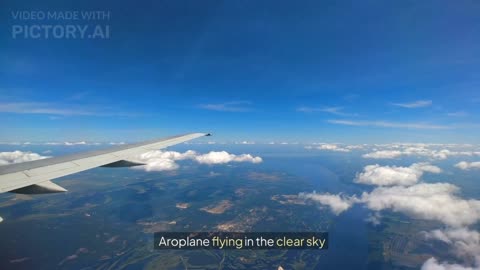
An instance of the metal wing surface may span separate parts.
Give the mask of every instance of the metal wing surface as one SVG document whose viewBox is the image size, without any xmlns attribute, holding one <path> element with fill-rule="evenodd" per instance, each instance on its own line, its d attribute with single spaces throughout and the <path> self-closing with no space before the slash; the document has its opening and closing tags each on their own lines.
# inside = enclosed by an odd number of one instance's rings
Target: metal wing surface
<svg viewBox="0 0 480 270">
<path fill-rule="evenodd" d="M 11 192 L 27 194 L 35 194 L 59 192 L 63 192 L 67 190 L 51 181 L 50 180 L 79 172 L 101 166 L 108 167 L 120 167 L 142 165 L 128 161 L 128 158 L 151 150 L 161 149 L 197 138 L 211 135 L 208 133 L 193 133 L 189 134 L 176 136 L 127 145 L 118 146 L 107 149 L 51 158 L 16 164 L 0 166 L 0 193 L 7 192 Z"/>
</svg>

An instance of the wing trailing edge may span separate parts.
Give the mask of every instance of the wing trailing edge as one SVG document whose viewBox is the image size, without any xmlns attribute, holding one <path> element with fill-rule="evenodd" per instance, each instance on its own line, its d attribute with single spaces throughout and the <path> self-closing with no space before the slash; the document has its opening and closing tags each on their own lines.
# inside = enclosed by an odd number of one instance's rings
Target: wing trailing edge
<svg viewBox="0 0 480 270">
<path fill-rule="evenodd" d="M 55 193 L 64 192 L 68 191 L 64 188 L 50 181 L 46 181 L 44 182 L 35 184 L 23 187 L 18 189 L 12 190 L 10 192 L 22 194 L 40 194 Z"/>
</svg>

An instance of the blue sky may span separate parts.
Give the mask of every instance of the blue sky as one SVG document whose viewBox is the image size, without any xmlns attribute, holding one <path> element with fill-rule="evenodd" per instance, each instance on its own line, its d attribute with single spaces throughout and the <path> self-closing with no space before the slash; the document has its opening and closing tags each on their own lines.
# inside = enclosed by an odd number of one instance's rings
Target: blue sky
<svg viewBox="0 0 480 270">
<path fill-rule="evenodd" d="M 90 1 L 74 4 L 55 1 L 5 1 L 0 18 L 1 29 L 0 42 L 0 141 L 105 140 L 121 140 L 132 141 L 187 132 L 210 131 L 218 141 L 252 140 L 263 141 L 375 143 L 380 142 L 479 142 L 480 69 L 480 3 L 473 1 L 283 1 L 208 1 L 158 1 L 144 4 L 113 1 L 101 3 Z M 51 24 L 71 24 L 67 21 L 18 20 L 13 18 L 12 11 L 29 11 L 102 10 L 110 12 L 110 19 L 96 22 L 80 20 L 73 24 L 97 24 L 110 26 L 111 36 L 107 39 L 12 39 L 12 25 Z"/>
</svg>

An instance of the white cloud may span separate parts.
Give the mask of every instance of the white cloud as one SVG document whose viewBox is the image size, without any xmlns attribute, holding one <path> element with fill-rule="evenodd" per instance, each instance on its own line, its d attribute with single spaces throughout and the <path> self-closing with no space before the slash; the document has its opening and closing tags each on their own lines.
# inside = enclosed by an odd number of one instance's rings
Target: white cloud
<svg viewBox="0 0 480 270">
<path fill-rule="evenodd" d="M 421 270 L 479 270 L 480 268 L 480 267 L 470 267 L 457 264 L 441 263 L 440 263 L 434 258 L 430 258 L 423 264 Z"/>
<path fill-rule="evenodd" d="M 47 142 L 43 144 L 48 145 L 56 145 L 69 146 L 86 145 L 100 145 L 100 143 L 90 142 L 83 141 L 73 142 L 65 141 L 67 142 Z"/>
<path fill-rule="evenodd" d="M 374 212 L 373 214 L 369 214 L 367 218 L 364 220 L 371 224 L 375 226 L 379 225 L 381 222 L 381 216 L 379 212 Z"/>
<path fill-rule="evenodd" d="M 252 102 L 246 101 L 234 101 L 230 102 L 215 104 L 204 104 L 198 105 L 199 108 L 207 110 L 219 111 L 228 112 L 247 112 L 252 110 L 250 106 Z"/>
<path fill-rule="evenodd" d="M 431 165 L 427 163 L 416 163 L 408 167 L 386 166 L 381 166 L 377 164 L 365 166 L 363 172 L 357 173 L 356 177 L 354 181 L 358 183 L 370 185 L 385 186 L 400 185 L 405 186 L 416 184 L 420 179 L 424 172 L 439 173 L 441 172 L 441 169 L 435 166 Z"/>
<path fill-rule="evenodd" d="M 463 111 L 455 111 L 457 112 L 453 112 L 447 113 L 448 116 L 455 117 L 465 117 L 469 115 L 467 112 Z"/>
<path fill-rule="evenodd" d="M 154 150 L 141 154 L 137 156 L 132 159 L 133 161 L 141 163 L 145 163 L 146 165 L 136 168 L 142 168 L 148 171 L 164 171 L 175 170 L 179 168 L 179 165 L 174 162 L 178 160 L 191 159 L 196 156 L 196 152 L 190 150 L 186 152 L 182 153 L 177 152 L 173 151 L 166 151 Z"/>
<path fill-rule="evenodd" d="M 323 112 L 332 114 L 340 116 L 355 116 L 356 114 L 347 113 L 343 112 L 343 107 L 324 107 L 320 108 L 312 107 L 306 107 L 305 106 L 297 108 L 297 111 L 302 112 L 308 113 L 319 112 Z"/>
<path fill-rule="evenodd" d="M 63 143 L 67 146 L 80 145 L 84 145 L 88 144 L 84 141 L 79 141 L 81 142 L 67 142 Z"/>
<path fill-rule="evenodd" d="M 325 193 L 327 194 L 318 194 L 314 192 L 312 193 L 299 193 L 299 197 L 307 200 L 311 200 L 320 204 L 324 205 L 329 206 L 332 212 L 337 215 L 349 209 L 354 203 L 355 198 Z"/>
<path fill-rule="evenodd" d="M 154 158 L 147 161 L 146 165 L 142 167 L 147 171 L 166 171 L 175 170 L 179 168 L 179 166 L 174 160 L 168 159 Z"/>
<path fill-rule="evenodd" d="M 365 145 L 349 145 L 345 147 L 346 149 L 353 150 L 357 150 L 364 149 L 365 147 Z"/>
<path fill-rule="evenodd" d="M 389 210 L 406 214 L 421 219 L 438 221 L 452 227 L 461 227 L 473 224 L 480 220 L 480 200 L 465 200 L 460 198 L 455 195 L 458 191 L 458 187 L 447 183 L 422 183 L 407 187 L 400 186 L 386 187 L 377 187 L 371 193 L 365 192 L 359 198 L 352 196 L 344 196 L 332 194 L 301 193 L 299 197 L 306 199 L 310 199 L 324 205 L 330 206 L 333 212 L 338 214 L 348 209 L 355 203 L 363 203 L 370 209 L 377 212 L 384 210 Z"/>
<path fill-rule="evenodd" d="M 36 160 L 47 158 L 49 157 L 45 156 L 42 156 L 36 153 L 28 152 L 16 151 L 12 151 L 14 152 L 0 152 L 0 165 L 6 165 L 10 164 L 19 163 Z"/>
<path fill-rule="evenodd" d="M 182 153 L 174 151 L 164 151 L 157 150 L 153 151 L 150 151 L 132 158 L 132 161 L 147 164 L 136 168 L 142 168 L 148 171 L 162 171 L 175 170 L 179 168 L 179 165 L 174 161 L 185 160 L 192 160 L 202 164 L 223 164 L 233 162 L 244 162 L 259 163 L 263 161 L 259 156 L 255 157 L 249 154 L 236 155 L 223 151 L 217 152 L 213 151 L 206 154 L 200 154 L 191 150 Z"/>
<path fill-rule="evenodd" d="M 427 107 L 432 105 L 432 101 L 430 100 L 420 100 L 416 101 L 407 103 L 393 103 L 392 105 L 405 108 L 416 108 Z"/>
<path fill-rule="evenodd" d="M 463 170 L 476 169 L 480 169 L 480 161 L 474 162 L 470 162 L 462 161 L 458 163 L 454 166 L 456 167 Z"/>
<path fill-rule="evenodd" d="M 370 192 L 363 192 L 360 197 L 330 194 L 329 193 L 321 194 L 312 193 L 298 195 L 306 199 L 311 199 L 321 204 L 329 206 L 335 214 L 339 214 L 356 204 L 363 204 L 369 209 L 373 211 L 365 220 L 375 225 L 380 223 L 380 212 L 388 210 L 404 214 L 414 218 L 435 221 L 443 223 L 447 229 L 424 232 L 427 239 L 433 239 L 444 242 L 450 246 L 454 255 L 463 263 L 458 265 L 450 262 L 439 262 L 436 258 L 431 258 L 422 265 L 422 270 L 480 270 L 480 232 L 468 229 L 470 225 L 478 224 L 480 220 L 480 200 L 470 199 L 464 199 L 458 196 L 459 187 L 448 183 L 418 183 L 424 172 L 439 173 L 441 169 L 428 163 L 415 163 L 408 167 L 370 165 L 365 167 L 363 172 L 358 174 L 355 181 L 361 183 L 379 185 Z M 459 167 L 469 167 L 464 164 Z"/>
<path fill-rule="evenodd" d="M 306 146 L 305 149 L 312 149 L 314 148 L 320 150 L 332 151 L 341 152 L 350 152 L 350 150 L 351 149 L 342 147 L 336 144 L 329 144 L 323 143 L 315 147 L 310 146 Z"/>
<path fill-rule="evenodd" d="M 74 110 L 66 108 L 54 108 L 53 104 L 34 102 L 19 102 L 15 103 L 0 103 L 0 112 L 12 113 L 23 114 L 38 114 L 61 115 L 94 115 L 95 113 L 90 111 L 82 110 Z"/>
<path fill-rule="evenodd" d="M 323 144 L 319 146 L 317 146 L 317 149 L 322 150 L 337 150 L 338 148 L 338 146 L 334 144 Z"/>
<path fill-rule="evenodd" d="M 452 151 L 448 149 L 431 149 L 424 145 L 416 145 L 412 146 L 406 145 L 393 145 L 389 146 L 396 150 L 379 150 L 361 155 L 365 158 L 380 159 L 391 159 L 398 158 L 402 156 L 420 156 L 429 158 L 434 159 L 439 159 L 441 160 L 446 159 L 450 156 L 469 156 L 478 155 L 478 152 L 470 151 Z"/>
<path fill-rule="evenodd" d="M 419 129 L 447 129 L 451 127 L 442 125 L 436 125 L 425 123 L 403 123 L 384 121 L 361 121 L 343 120 L 339 120 L 333 119 L 335 120 L 329 120 L 326 122 L 333 124 L 345 125 L 352 126 L 370 126 L 377 127 L 396 128 Z"/>
<path fill-rule="evenodd" d="M 124 142 L 110 142 L 109 145 L 123 145 L 126 143 Z"/>
<path fill-rule="evenodd" d="M 368 208 L 375 211 L 379 211 L 388 209 L 422 219 L 439 221 L 449 226 L 456 227 L 464 226 L 474 224 L 480 220 L 480 200 L 465 200 L 460 198 L 455 195 L 458 191 L 458 187 L 447 183 L 436 183 L 432 184 L 426 183 L 422 183 L 407 187 L 400 186 L 388 187 L 378 187 L 369 193 L 365 192 L 361 196 L 360 201 L 366 204 Z"/>
<path fill-rule="evenodd" d="M 241 141 L 239 142 L 235 142 L 235 144 L 252 145 L 253 145 L 256 143 L 252 141 Z"/>
<path fill-rule="evenodd" d="M 258 163 L 262 162 L 262 160 L 259 156 L 255 157 L 249 154 L 245 154 L 239 155 L 230 154 L 226 151 L 214 152 L 213 151 L 206 154 L 196 156 L 195 159 L 198 162 L 204 164 L 222 164 L 232 162 L 245 162 Z"/>
<path fill-rule="evenodd" d="M 421 163 L 415 163 L 410 166 L 410 168 L 420 171 L 425 172 L 435 173 L 437 174 L 442 172 L 442 171 L 439 167 L 432 165 L 428 163 L 423 162 Z"/>
<path fill-rule="evenodd" d="M 403 154 L 401 151 L 395 150 L 381 150 L 379 151 L 368 153 L 361 156 L 365 158 L 382 159 L 391 159 L 399 157 Z"/>
<path fill-rule="evenodd" d="M 457 257 L 461 258 L 465 261 L 471 263 L 480 262 L 480 234 L 478 231 L 470 230 L 467 228 L 449 228 L 442 230 L 434 230 L 430 232 L 426 232 L 425 235 L 427 239 L 435 239 L 446 243 L 452 246 L 454 252 Z"/>
<path fill-rule="evenodd" d="M 54 104 L 41 102 L 12 102 L 8 103 L 0 103 L 0 113 L 31 114 L 55 115 L 58 116 L 136 116 L 133 114 L 122 112 L 111 112 L 101 111 L 94 108 L 83 107 L 75 106 L 59 106 L 58 104 Z M 54 117 L 53 119 L 58 119 L 58 117 Z"/>
<path fill-rule="evenodd" d="M 426 163 L 414 164 L 409 167 L 389 167 L 376 174 L 372 174 L 373 179 L 362 179 L 362 181 L 371 184 L 411 184 L 411 186 L 400 186 L 378 187 L 369 192 L 363 192 L 359 198 L 352 196 L 344 196 L 328 194 L 314 194 L 308 195 L 302 194 L 303 198 L 309 198 L 326 205 L 329 205 L 335 213 L 340 213 L 348 208 L 355 203 L 361 203 L 366 205 L 370 209 L 377 212 L 384 210 L 390 210 L 401 213 L 421 219 L 438 221 L 451 227 L 461 227 L 474 224 L 480 220 L 480 200 L 468 199 L 463 199 L 457 196 L 458 188 L 454 185 L 447 183 L 415 183 L 424 171 L 437 173 L 441 169 Z M 374 165 L 370 169 L 366 167 L 366 171 L 377 170 L 378 165 Z M 385 174 L 388 179 L 386 180 L 382 178 Z M 401 177 L 397 176 L 399 173 Z"/>
<path fill-rule="evenodd" d="M 320 150 L 327 150 L 343 152 L 348 152 L 351 150 L 343 148 L 338 146 L 339 145 L 331 144 L 323 144 L 317 147 L 316 148 Z"/>
</svg>

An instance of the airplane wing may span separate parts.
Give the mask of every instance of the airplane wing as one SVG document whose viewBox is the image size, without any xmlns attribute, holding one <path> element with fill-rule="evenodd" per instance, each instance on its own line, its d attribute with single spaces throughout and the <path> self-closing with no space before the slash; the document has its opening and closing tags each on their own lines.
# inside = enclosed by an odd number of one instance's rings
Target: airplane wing
<svg viewBox="0 0 480 270">
<path fill-rule="evenodd" d="M 176 136 L 133 144 L 118 146 L 108 149 L 57 157 L 10 165 L 0 166 L 0 193 L 7 192 L 12 192 L 26 194 L 36 194 L 62 192 L 68 191 L 50 180 L 100 166 L 107 167 L 126 167 L 140 165 L 144 165 L 128 161 L 129 157 L 152 150 L 160 149 L 204 136 L 211 136 L 207 133 L 193 133 L 191 134 Z"/>
</svg>

